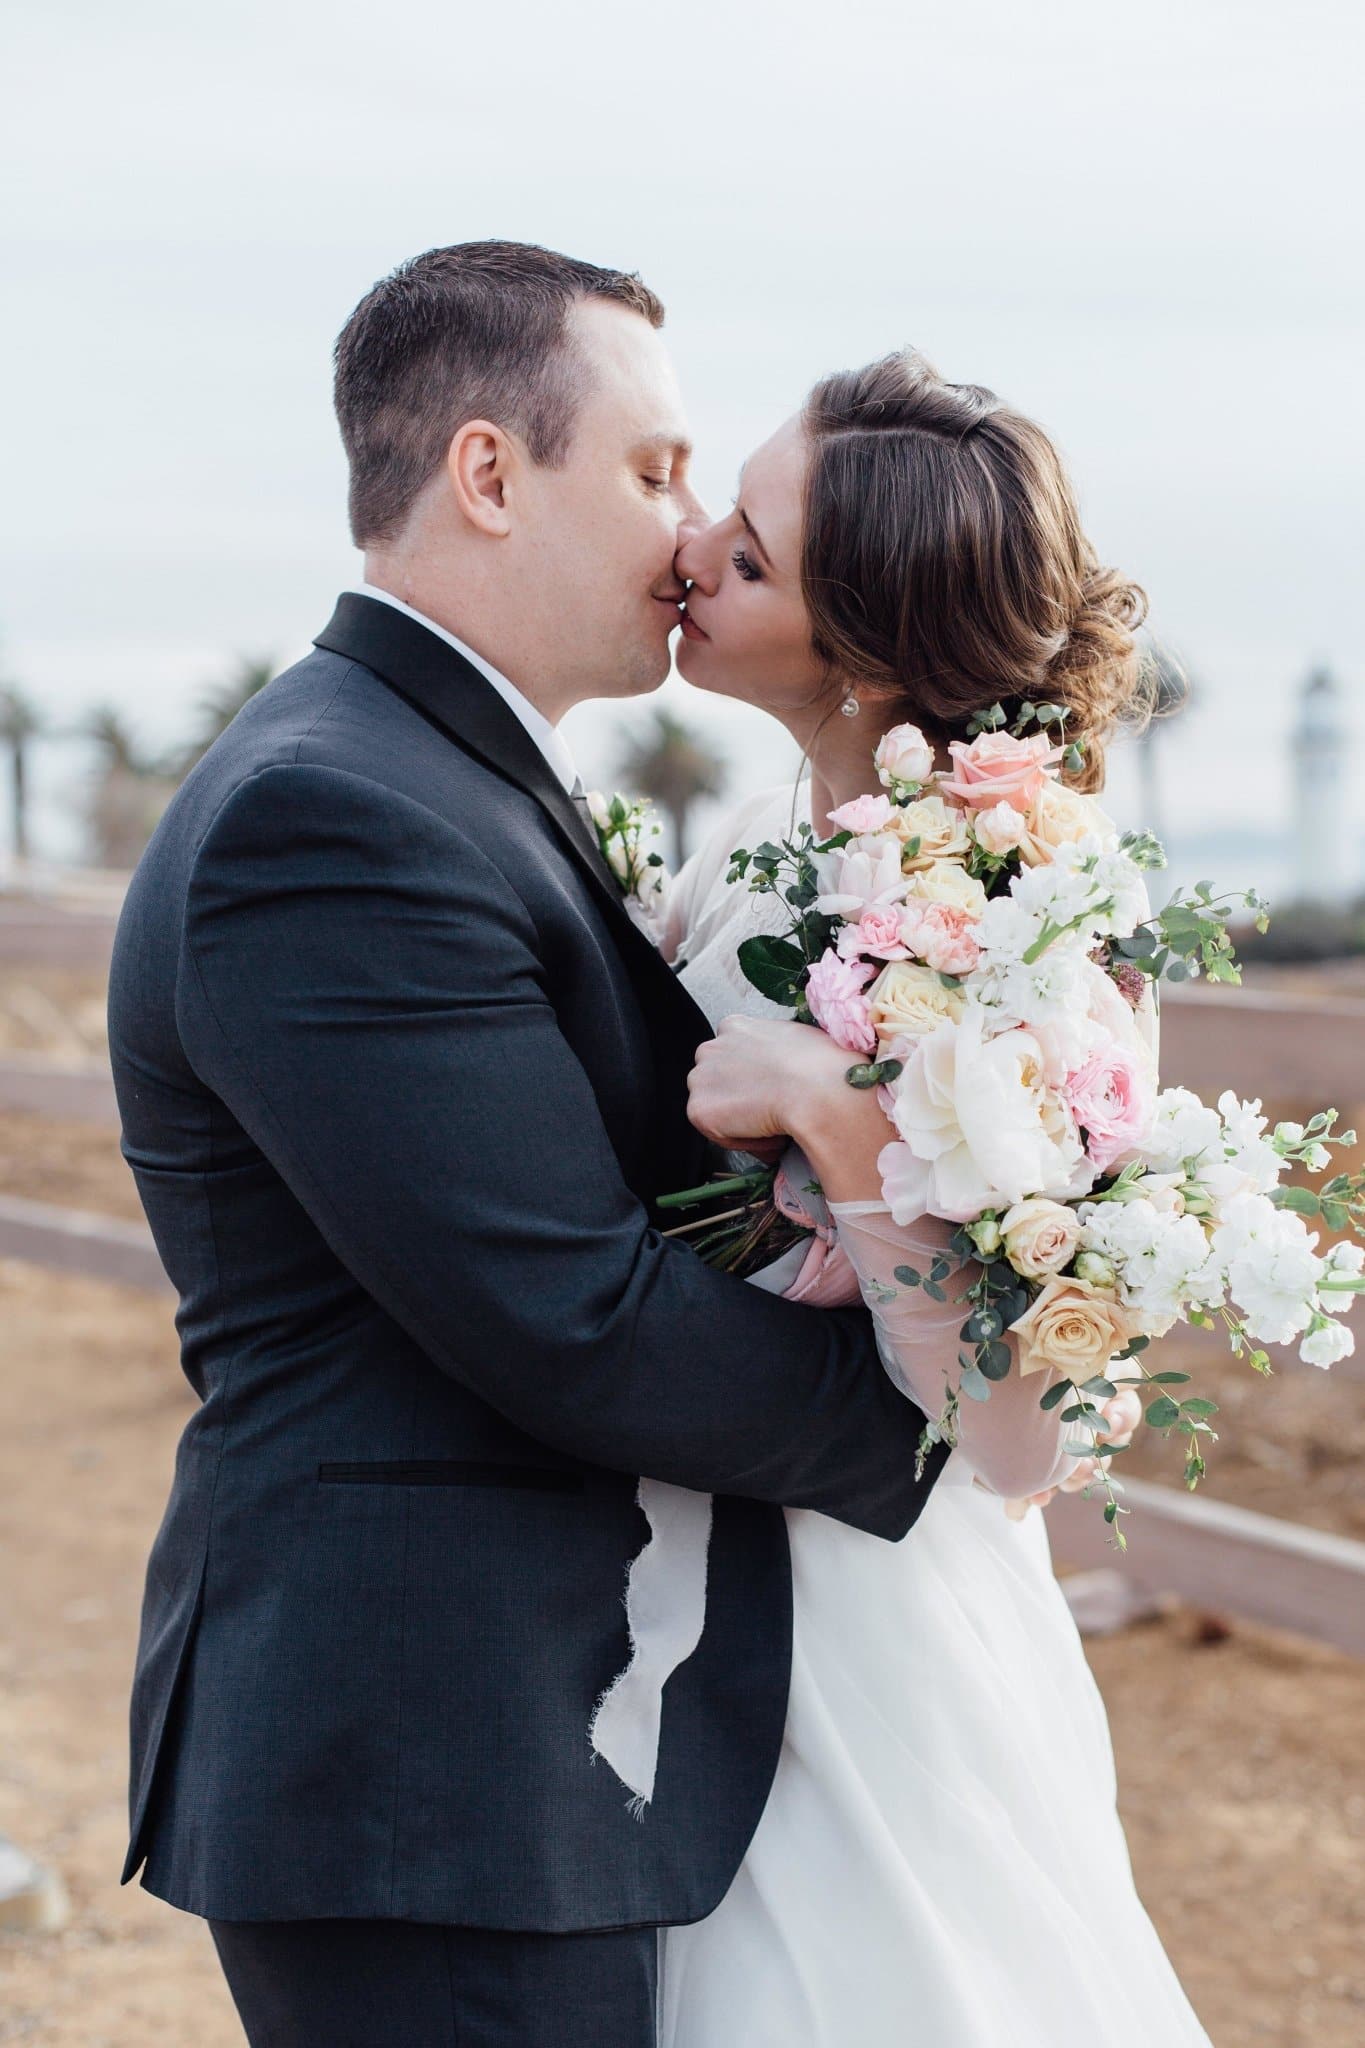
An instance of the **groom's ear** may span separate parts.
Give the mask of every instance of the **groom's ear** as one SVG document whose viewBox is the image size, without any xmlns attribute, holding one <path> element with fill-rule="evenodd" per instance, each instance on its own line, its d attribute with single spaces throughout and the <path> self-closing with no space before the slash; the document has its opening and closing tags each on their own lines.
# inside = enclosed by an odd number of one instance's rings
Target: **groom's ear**
<svg viewBox="0 0 1365 2048">
<path fill-rule="evenodd" d="M 447 455 L 447 471 L 458 510 L 471 526 L 490 537 L 503 538 L 510 532 L 511 524 L 507 503 L 508 476 L 515 463 L 515 454 L 505 432 L 484 419 L 463 423 L 452 438 Z"/>
</svg>

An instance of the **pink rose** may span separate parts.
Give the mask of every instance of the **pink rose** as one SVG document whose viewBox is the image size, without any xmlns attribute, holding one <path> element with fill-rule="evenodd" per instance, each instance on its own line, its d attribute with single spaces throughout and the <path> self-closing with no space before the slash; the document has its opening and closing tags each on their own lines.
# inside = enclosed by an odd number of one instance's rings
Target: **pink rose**
<svg viewBox="0 0 1365 2048">
<path fill-rule="evenodd" d="M 857 835 L 881 831 L 887 826 L 894 808 L 889 797 L 881 793 L 859 795 L 828 813 L 828 822 L 837 829 L 849 831 Z"/>
<path fill-rule="evenodd" d="M 901 920 L 896 908 L 868 905 L 857 922 L 844 924 L 837 935 L 836 948 L 841 958 L 848 960 L 864 953 L 884 961 L 903 960 L 909 958 L 909 949 L 901 936 Z"/>
<path fill-rule="evenodd" d="M 1064 1093 L 1076 1123 L 1086 1132 L 1086 1155 L 1100 1172 L 1105 1173 L 1134 1155 L 1151 1130 L 1156 1104 L 1149 1068 L 1136 1051 L 1114 1042 L 1100 1047 L 1065 1078 Z"/>
<path fill-rule="evenodd" d="M 899 918 L 900 933 L 916 956 L 937 972 L 958 975 L 970 973 L 978 964 L 980 949 L 974 933 L 975 920 L 961 907 L 949 903 L 912 898 L 908 900 Z"/>
<path fill-rule="evenodd" d="M 879 970 L 869 962 L 843 960 L 831 948 L 810 969 L 806 990 L 807 1001 L 818 1025 L 842 1048 L 865 1055 L 875 1053 L 878 1044 L 864 990 Z"/>
<path fill-rule="evenodd" d="M 969 743 L 950 741 L 948 750 L 953 762 L 952 774 L 939 780 L 940 793 L 947 798 L 973 810 L 987 810 L 1006 802 L 1017 812 L 1026 812 L 1044 786 L 1048 771 L 1062 758 L 1063 748 L 1053 746 L 1041 732 L 1021 739 L 1001 731 L 981 733 Z"/>
</svg>

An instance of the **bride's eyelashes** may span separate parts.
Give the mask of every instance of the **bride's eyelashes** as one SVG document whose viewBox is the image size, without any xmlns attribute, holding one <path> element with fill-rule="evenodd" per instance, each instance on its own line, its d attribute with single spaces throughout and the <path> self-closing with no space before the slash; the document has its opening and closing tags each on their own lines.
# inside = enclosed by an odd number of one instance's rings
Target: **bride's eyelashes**
<svg viewBox="0 0 1365 2048">
<path fill-rule="evenodd" d="M 732 564 L 743 580 L 753 582 L 762 580 L 762 574 L 743 549 L 736 549 L 731 556 Z"/>
</svg>

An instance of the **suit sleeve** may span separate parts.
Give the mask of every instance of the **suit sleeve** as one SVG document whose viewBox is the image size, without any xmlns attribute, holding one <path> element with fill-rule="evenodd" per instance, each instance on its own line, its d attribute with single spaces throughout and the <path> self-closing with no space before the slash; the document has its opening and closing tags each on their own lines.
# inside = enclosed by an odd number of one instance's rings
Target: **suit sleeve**
<svg viewBox="0 0 1365 2048">
<path fill-rule="evenodd" d="M 261 770 L 227 799 L 198 851 L 188 894 L 177 995 L 179 1033 L 192 1065 L 266 1155 L 348 1271 L 442 1369 L 540 1441 L 600 1465 L 701 1489 L 814 1508 L 892 1539 L 911 1525 L 938 1470 L 913 1479 L 919 1419 L 882 1372 L 870 1326 L 860 1310 L 804 1310 L 716 1272 L 657 1234 L 623 1180 L 585 1072 L 561 1032 L 532 916 L 492 860 L 444 820 L 388 789 L 331 768 L 294 764 Z"/>
</svg>

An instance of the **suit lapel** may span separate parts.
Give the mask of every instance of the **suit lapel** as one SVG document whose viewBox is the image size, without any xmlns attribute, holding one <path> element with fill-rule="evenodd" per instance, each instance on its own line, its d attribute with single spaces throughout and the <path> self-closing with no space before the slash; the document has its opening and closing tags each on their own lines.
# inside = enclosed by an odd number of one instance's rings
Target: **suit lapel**
<svg viewBox="0 0 1365 2048">
<path fill-rule="evenodd" d="M 712 1035 L 709 1023 L 657 950 L 627 914 L 619 886 L 599 851 L 589 844 L 574 803 L 525 728 L 486 678 L 454 648 L 419 622 L 377 600 L 350 591 L 339 598 L 333 617 L 313 644 L 362 664 L 455 744 L 534 798 L 554 829 L 557 841 L 592 891 L 652 1017 L 690 1066 L 695 1046 Z"/>
</svg>

